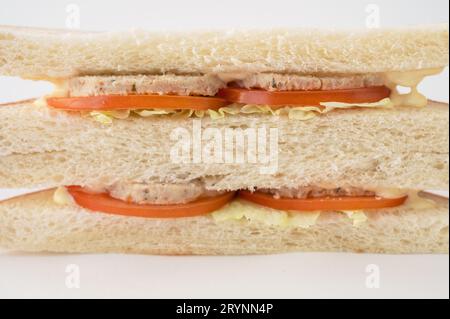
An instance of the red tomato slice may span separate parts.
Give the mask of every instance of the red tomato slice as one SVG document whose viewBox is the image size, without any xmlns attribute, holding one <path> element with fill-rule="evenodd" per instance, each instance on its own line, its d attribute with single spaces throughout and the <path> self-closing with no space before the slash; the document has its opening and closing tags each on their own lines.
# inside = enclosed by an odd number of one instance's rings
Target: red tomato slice
<svg viewBox="0 0 450 319">
<path fill-rule="evenodd" d="M 320 198 L 298 199 L 285 198 L 275 199 L 272 195 L 259 192 L 241 191 L 239 193 L 239 197 L 245 200 L 264 206 L 279 210 L 307 211 L 328 210 L 350 210 L 373 209 L 389 208 L 399 206 L 405 203 L 407 196 L 398 198 L 391 199 L 376 197 L 330 197 Z"/>
<path fill-rule="evenodd" d="M 137 217 L 158 218 L 170 218 L 189 217 L 202 215 L 210 213 L 222 207 L 232 200 L 235 194 L 234 191 L 213 197 L 204 198 L 185 204 L 161 205 L 150 205 L 152 204 L 141 205 L 127 202 L 113 198 L 105 193 L 92 193 L 78 186 L 70 186 L 66 188 L 78 205 L 89 210 L 94 211 L 112 214 Z"/>
<path fill-rule="evenodd" d="M 257 89 L 229 88 L 221 89 L 217 96 L 233 103 L 254 104 L 276 106 L 296 105 L 303 106 L 320 106 L 320 103 L 325 102 L 360 103 L 374 103 L 390 96 L 390 88 L 383 86 L 365 88 L 322 91 L 268 91 Z"/>
<path fill-rule="evenodd" d="M 229 104 L 226 100 L 220 98 L 214 97 L 182 96 L 168 95 L 126 95 L 122 96 L 116 95 L 106 95 L 104 96 L 80 97 L 55 97 L 47 98 L 47 104 L 52 107 L 70 111 L 118 110 L 123 109 L 188 109 L 199 110 L 218 109 Z"/>
</svg>

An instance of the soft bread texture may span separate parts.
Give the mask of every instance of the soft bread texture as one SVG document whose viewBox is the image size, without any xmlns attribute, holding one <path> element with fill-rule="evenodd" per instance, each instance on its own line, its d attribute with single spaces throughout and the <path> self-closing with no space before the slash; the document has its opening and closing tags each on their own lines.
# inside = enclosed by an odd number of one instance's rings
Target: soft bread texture
<svg viewBox="0 0 450 319">
<path fill-rule="evenodd" d="M 437 189 L 448 190 L 449 178 L 449 110 L 447 104 L 432 102 L 425 108 L 399 107 L 388 109 L 358 109 L 338 110 L 304 121 L 290 119 L 286 116 L 276 116 L 260 114 L 231 116 L 215 120 L 210 119 L 176 118 L 166 116 L 143 118 L 136 116 L 123 120 L 114 120 L 111 125 L 103 125 L 86 116 L 34 105 L 30 102 L 0 106 L 0 188 L 44 187 L 49 188 L 64 185 L 108 185 L 120 180 L 160 180 L 165 182 L 182 183 L 198 178 L 205 179 L 207 190 L 233 190 L 258 187 L 271 188 L 310 186 L 322 186 L 327 188 L 351 186 L 367 189 L 382 187 L 408 189 Z M 277 169 L 273 174 L 263 174 L 260 168 L 271 166 L 267 164 L 247 162 L 227 164 L 222 161 L 218 163 L 178 163 L 169 155 L 179 140 L 170 138 L 175 129 L 184 129 L 192 141 L 193 121 L 200 121 L 203 133 L 208 128 L 218 129 L 222 132 L 227 128 L 257 128 L 266 127 L 267 137 L 271 135 L 269 128 L 278 128 L 278 163 L 272 162 Z"/>
<path fill-rule="evenodd" d="M 250 73 L 270 72 L 311 74 L 324 73 L 372 73 L 390 71 L 403 71 L 441 67 L 448 65 L 449 45 L 448 24 L 437 25 L 390 29 L 354 30 L 280 29 L 272 30 L 244 30 L 189 32 L 174 32 L 168 33 L 133 30 L 126 32 L 91 33 L 4 26 L 0 28 L 0 74 L 33 78 L 64 78 L 78 75 L 113 74 L 158 74 L 165 73 L 188 74 L 199 73 L 203 74 L 239 72 Z"/>
<path fill-rule="evenodd" d="M 85 253 L 130 253 L 176 255 L 224 255 L 263 254 L 298 251 L 357 252 L 384 253 L 448 253 L 448 217 L 448 199 L 430 196 L 438 204 L 432 208 L 417 209 L 402 207 L 366 212 L 369 220 L 358 226 L 353 226 L 352 222 L 343 214 L 334 212 L 325 212 L 321 214 L 316 224 L 308 228 L 284 228 L 276 226 L 268 226 L 252 220 L 245 220 L 217 222 L 209 215 L 199 217 L 172 219 L 154 219 L 125 217 L 91 212 L 74 205 L 56 205 L 52 199 L 53 191 L 46 191 L 12 199 L 0 203 L 0 247 L 23 251 L 39 251 Z"/>
</svg>

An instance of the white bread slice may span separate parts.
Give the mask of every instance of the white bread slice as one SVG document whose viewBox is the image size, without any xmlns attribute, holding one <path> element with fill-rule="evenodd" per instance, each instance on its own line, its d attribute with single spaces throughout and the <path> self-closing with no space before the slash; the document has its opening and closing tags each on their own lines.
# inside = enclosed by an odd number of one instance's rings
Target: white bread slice
<svg viewBox="0 0 450 319">
<path fill-rule="evenodd" d="M 449 110 L 447 104 L 432 102 L 425 108 L 399 107 L 388 109 L 360 109 L 336 110 L 324 115 L 305 121 L 260 114 L 227 116 L 222 119 L 212 120 L 208 117 L 201 121 L 202 128 L 217 128 L 222 131 L 227 128 L 278 128 L 278 171 L 273 175 L 261 174 L 261 168 L 268 165 L 259 163 L 190 163 L 182 164 L 171 161 L 170 152 L 177 141 L 170 141 L 170 133 L 176 128 L 184 128 L 192 134 L 193 118 L 151 117 L 147 118 L 133 117 L 123 120 L 116 120 L 110 125 L 102 125 L 91 118 L 43 107 L 35 106 L 30 102 L 0 106 L 0 188 L 42 187 L 49 188 L 64 185 L 84 185 L 111 184 L 121 179 L 158 179 L 169 182 L 184 182 L 198 178 L 206 178 L 206 188 L 217 190 L 232 190 L 257 187 L 272 188 L 308 186 L 312 185 L 330 187 L 351 186 L 367 189 L 375 188 L 436 189 L 449 190 Z"/>
<path fill-rule="evenodd" d="M 448 253 L 448 227 L 449 219 L 447 199 L 426 195 L 437 203 L 431 208 L 416 209 L 407 206 L 366 212 L 367 221 L 356 227 L 345 214 L 334 212 L 325 212 L 321 214 L 315 225 L 308 228 L 271 226 L 254 220 L 232 220 L 217 222 L 209 215 L 190 218 L 164 219 L 134 218 L 91 212 L 74 205 L 59 205 L 52 201 L 53 190 L 49 190 L 5 201 L 0 203 L 0 247 L 23 251 L 39 251 L 85 253 L 130 253 L 176 255 L 196 254 L 201 255 L 223 255 L 264 254 L 297 251 L 317 251 L 391 253 Z"/>
<path fill-rule="evenodd" d="M 170 33 L 142 31 L 92 33 L 4 26 L 0 27 L 0 74 L 30 78 L 64 78 L 78 75 L 115 74 L 158 74 L 162 73 L 193 74 L 228 73 L 232 72 L 245 73 L 273 72 L 311 74 L 324 73 L 369 73 L 391 71 L 406 71 L 419 69 L 443 67 L 448 64 L 449 46 L 448 24 L 402 28 L 361 30 L 328 30 L 306 29 L 244 30 L 190 32 L 174 32 Z"/>
</svg>

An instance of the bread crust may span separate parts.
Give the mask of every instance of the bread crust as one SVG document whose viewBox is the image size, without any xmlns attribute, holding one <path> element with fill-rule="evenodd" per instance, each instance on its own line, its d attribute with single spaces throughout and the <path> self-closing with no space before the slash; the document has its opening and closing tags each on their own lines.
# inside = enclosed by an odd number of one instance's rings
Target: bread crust
<svg viewBox="0 0 450 319">
<path fill-rule="evenodd" d="M 15 198 L 0 202 L 0 247 L 14 250 L 80 253 L 128 253 L 174 255 L 236 255 L 265 254 L 300 251 L 354 252 L 399 254 L 406 253 L 448 253 L 448 200 L 441 197 L 427 195 L 429 199 L 433 199 L 437 204 L 435 208 L 417 209 L 403 207 L 366 212 L 368 221 L 357 227 L 353 226 L 350 220 L 342 214 L 331 212 L 323 213 L 316 224 L 306 229 L 297 227 L 288 229 L 275 226 L 268 226 L 252 220 L 217 222 L 209 215 L 191 218 L 163 219 L 133 218 L 90 212 L 79 207 L 70 205 L 61 206 L 52 201 L 53 189 Z"/>
</svg>

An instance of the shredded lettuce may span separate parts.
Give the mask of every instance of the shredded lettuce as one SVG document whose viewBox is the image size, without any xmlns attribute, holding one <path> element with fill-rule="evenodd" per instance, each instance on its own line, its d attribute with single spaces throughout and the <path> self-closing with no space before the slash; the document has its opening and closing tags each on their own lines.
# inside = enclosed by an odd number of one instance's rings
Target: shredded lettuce
<svg viewBox="0 0 450 319">
<path fill-rule="evenodd" d="M 315 225 L 317 220 L 320 216 L 320 212 L 296 212 L 280 211 L 246 202 L 236 200 L 211 214 L 215 222 L 238 221 L 243 220 L 259 222 L 269 226 L 287 227 L 285 228 L 293 227 L 308 228 Z"/>
<path fill-rule="evenodd" d="M 365 223 L 368 219 L 364 212 L 360 211 L 343 211 L 343 213 L 347 215 L 347 217 L 351 219 L 353 221 L 353 225 L 355 226 L 359 226 Z"/>
<path fill-rule="evenodd" d="M 317 221 L 320 216 L 320 212 L 289 212 L 290 224 L 302 228 L 306 229 L 310 227 L 315 225 Z"/>
<path fill-rule="evenodd" d="M 88 114 L 94 119 L 94 120 L 102 124 L 112 124 L 113 122 L 113 117 L 110 115 L 106 114 L 106 112 L 97 111 L 93 111 Z"/>
<path fill-rule="evenodd" d="M 125 119 L 134 114 L 141 117 L 162 116 L 168 116 L 186 118 L 192 117 L 201 118 L 208 116 L 213 120 L 221 119 L 229 115 L 248 114 L 269 114 L 274 116 L 287 115 L 289 119 L 302 121 L 312 119 L 318 115 L 327 113 L 336 109 L 361 108 L 390 108 L 394 105 L 389 97 L 374 103 L 358 103 L 354 104 L 337 102 L 323 102 L 320 107 L 316 106 L 288 106 L 278 109 L 273 109 L 268 105 L 250 105 L 234 104 L 215 110 L 184 110 L 162 109 L 129 110 L 107 111 L 93 111 L 89 113 L 93 119 L 103 124 L 111 124 L 114 119 Z"/>
<path fill-rule="evenodd" d="M 164 115 L 173 114 L 177 111 L 163 110 L 156 109 L 152 110 L 140 110 L 132 111 L 136 114 L 137 114 L 142 117 L 148 117 L 156 115 Z"/>
<path fill-rule="evenodd" d="M 284 228 L 295 227 L 299 227 L 305 229 L 315 225 L 321 214 L 321 211 L 281 211 L 240 200 L 235 200 L 222 208 L 212 213 L 212 217 L 216 223 L 231 221 L 239 221 L 243 220 L 259 222 L 269 226 L 286 227 Z M 358 227 L 365 223 L 369 219 L 363 211 L 353 210 L 355 211 L 341 211 L 341 213 L 347 216 L 352 222 L 353 226 Z"/>
<path fill-rule="evenodd" d="M 313 118 L 322 112 L 321 108 L 312 106 L 310 107 L 294 107 L 289 109 L 288 111 L 288 115 L 289 119 L 298 120 L 302 120 L 302 121 L 311 119 Z"/>
<path fill-rule="evenodd" d="M 333 102 L 327 102 L 319 103 L 323 106 L 326 107 L 327 111 L 330 111 L 334 109 L 346 109 L 355 107 L 368 108 L 382 107 L 387 108 L 392 108 L 394 105 L 389 97 L 374 103 L 359 103 L 353 104 L 349 103 Z"/>
</svg>

